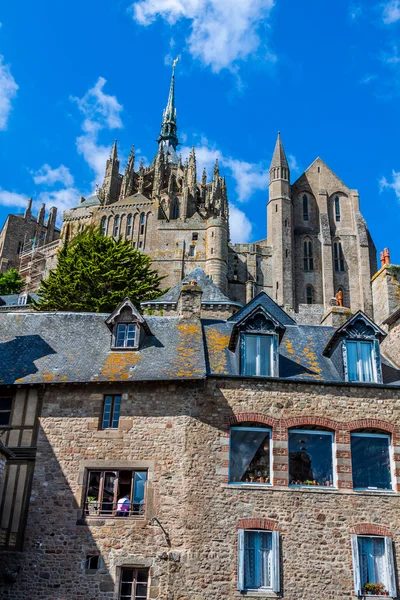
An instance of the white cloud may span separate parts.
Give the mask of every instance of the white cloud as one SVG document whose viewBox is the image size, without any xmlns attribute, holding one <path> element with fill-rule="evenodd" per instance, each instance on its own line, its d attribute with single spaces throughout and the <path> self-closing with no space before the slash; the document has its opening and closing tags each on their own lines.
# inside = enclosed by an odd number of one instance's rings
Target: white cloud
<svg viewBox="0 0 400 600">
<path fill-rule="evenodd" d="M 55 206 L 58 210 L 58 218 L 57 220 L 60 224 L 63 211 L 69 209 L 78 205 L 78 201 L 81 193 L 74 187 L 69 187 L 53 191 L 44 191 L 39 194 L 33 205 L 33 209 L 38 210 L 43 202 L 49 207 Z"/>
<path fill-rule="evenodd" d="M 82 124 L 82 128 L 83 134 L 79 136 L 76 140 L 78 151 L 96 174 L 96 183 L 102 183 L 106 161 L 109 157 L 110 149 L 98 143 L 98 137 L 100 132 L 105 129 L 110 130 L 123 128 L 123 126 L 120 115 L 124 107 L 118 102 L 116 96 L 108 95 L 103 90 L 107 80 L 100 76 L 95 85 L 81 98 L 71 97 L 72 101 L 76 102 L 79 109 L 85 118 Z"/>
<path fill-rule="evenodd" d="M 237 208 L 234 204 L 230 203 L 229 208 L 229 215 L 230 235 L 232 243 L 246 243 L 250 241 L 252 232 L 252 225 L 247 217 L 244 212 Z"/>
<path fill-rule="evenodd" d="M 295 173 L 299 173 L 301 169 L 297 162 L 297 160 L 295 156 L 289 154 L 288 157 L 287 156 L 290 171 L 295 174 Z"/>
<path fill-rule="evenodd" d="M 379 180 L 380 191 L 383 191 L 385 188 L 394 190 L 395 194 L 400 201 L 400 172 L 396 172 L 395 170 L 392 170 L 392 181 L 390 182 L 385 178 L 387 177 L 382 177 L 380 181 Z"/>
<path fill-rule="evenodd" d="M 32 173 L 35 184 L 40 185 L 40 184 L 53 185 L 59 182 L 68 187 L 73 185 L 74 179 L 68 168 L 63 165 L 61 165 L 53 170 L 49 164 L 44 164 L 39 170 L 35 172 L 30 172 Z"/>
<path fill-rule="evenodd" d="M 383 12 L 382 19 L 385 24 L 391 24 L 396 22 L 400 20 L 400 0 L 389 0 L 383 7 Z"/>
<path fill-rule="evenodd" d="M 0 189 L 0 205 L 4 206 L 11 207 L 25 208 L 28 200 L 28 196 L 21 194 Z"/>
<path fill-rule="evenodd" d="M 228 0 L 137 0 L 132 6 L 133 18 L 140 24 L 146 26 L 150 24 L 160 17 L 164 19 L 171 26 L 181 19 L 185 19 L 190 22 L 190 34 L 187 40 L 188 48 L 193 57 L 198 59 L 204 64 L 211 67 L 214 72 L 218 72 L 224 68 L 230 67 L 239 60 L 244 60 L 257 51 L 261 42 L 259 31 L 260 27 L 266 24 L 271 10 L 274 5 L 274 0 L 242 0 L 238 1 Z M 276 59 L 272 54 L 265 52 L 265 57 L 269 60 Z M 262 39 L 265 40 L 265 32 Z"/>
<path fill-rule="evenodd" d="M 0 130 L 6 130 L 9 116 L 12 109 L 12 101 L 15 97 L 18 89 L 18 86 L 11 73 L 9 65 L 4 64 L 4 57 L 0 54 Z"/>
<path fill-rule="evenodd" d="M 206 138 L 201 138 L 201 145 L 195 147 L 198 175 L 200 179 L 203 169 L 206 168 L 209 178 L 212 174 L 216 159 L 218 159 L 220 166 L 227 168 L 237 184 L 235 189 L 238 202 L 247 202 L 256 191 L 268 189 L 269 180 L 269 170 L 265 169 L 261 163 L 251 163 L 228 157 L 223 155 L 219 149 L 209 143 Z M 181 150 L 184 159 L 189 155 L 191 148 L 187 146 L 183 146 Z"/>
</svg>

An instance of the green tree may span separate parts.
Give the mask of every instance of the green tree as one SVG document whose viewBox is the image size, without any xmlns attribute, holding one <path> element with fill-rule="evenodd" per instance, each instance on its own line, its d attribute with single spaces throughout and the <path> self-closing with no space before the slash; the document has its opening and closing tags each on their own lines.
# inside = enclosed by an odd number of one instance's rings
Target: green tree
<svg viewBox="0 0 400 600">
<path fill-rule="evenodd" d="M 38 293 L 39 298 L 35 305 L 36 310 L 45 311 L 53 310 L 83 312 L 112 312 L 127 295 L 139 310 L 141 302 L 159 297 L 164 292 L 160 288 L 161 278 L 151 267 L 151 258 L 133 249 L 130 242 L 102 236 L 98 229 L 86 228 L 60 250 L 56 269 L 50 272 L 48 279 L 42 282 Z"/>
<path fill-rule="evenodd" d="M 8 269 L 7 271 L 0 273 L 0 295 L 17 294 L 21 292 L 24 285 L 24 282 L 19 273 L 16 269 Z"/>
</svg>

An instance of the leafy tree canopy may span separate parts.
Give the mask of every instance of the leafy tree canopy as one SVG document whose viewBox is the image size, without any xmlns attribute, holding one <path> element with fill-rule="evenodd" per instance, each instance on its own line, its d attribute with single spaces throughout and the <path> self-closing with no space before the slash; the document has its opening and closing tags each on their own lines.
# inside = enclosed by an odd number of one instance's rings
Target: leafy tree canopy
<svg viewBox="0 0 400 600">
<path fill-rule="evenodd" d="M 151 258 L 133 249 L 130 242 L 102 236 L 98 229 L 86 228 L 60 250 L 56 269 L 50 272 L 48 279 L 42 282 L 39 291 L 39 299 L 35 305 L 35 309 L 43 311 L 106 312 L 112 312 L 125 297 L 129 297 L 139 310 L 141 302 L 159 297 L 164 292 L 160 288 L 161 278 L 151 267 Z"/>
<path fill-rule="evenodd" d="M 24 285 L 24 282 L 19 273 L 16 269 L 9 269 L 6 271 L 0 273 L 0 295 L 17 294 L 21 292 Z"/>
</svg>

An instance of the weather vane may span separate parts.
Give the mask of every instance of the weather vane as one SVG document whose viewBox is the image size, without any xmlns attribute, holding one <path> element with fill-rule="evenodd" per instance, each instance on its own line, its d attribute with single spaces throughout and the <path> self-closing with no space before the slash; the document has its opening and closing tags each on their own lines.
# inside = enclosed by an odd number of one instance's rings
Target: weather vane
<svg viewBox="0 0 400 600">
<path fill-rule="evenodd" d="M 179 57 L 177 57 L 173 62 L 173 68 L 175 68 L 177 63 L 179 59 Z"/>
</svg>

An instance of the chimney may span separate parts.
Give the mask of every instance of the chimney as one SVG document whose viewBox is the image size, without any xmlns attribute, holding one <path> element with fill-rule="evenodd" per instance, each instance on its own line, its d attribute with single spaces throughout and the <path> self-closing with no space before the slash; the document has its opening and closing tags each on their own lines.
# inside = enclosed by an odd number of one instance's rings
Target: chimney
<svg viewBox="0 0 400 600">
<path fill-rule="evenodd" d="M 388 248 L 385 248 L 383 251 L 382 255 L 383 257 L 383 264 L 390 264 L 390 252 Z"/>
<path fill-rule="evenodd" d="M 333 298 L 330 303 L 331 304 L 330 308 L 326 311 L 321 320 L 321 325 L 326 326 L 334 327 L 336 329 L 342 325 L 350 318 L 352 314 L 350 308 L 344 307 L 337 304 L 337 299 Z"/>
<path fill-rule="evenodd" d="M 178 302 L 178 315 L 180 319 L 199 319 L 201 310 L 201 299 L 203 293 L 196 280 L 193 280 L 189 282 L 183 282 Z"/>
</svg>

